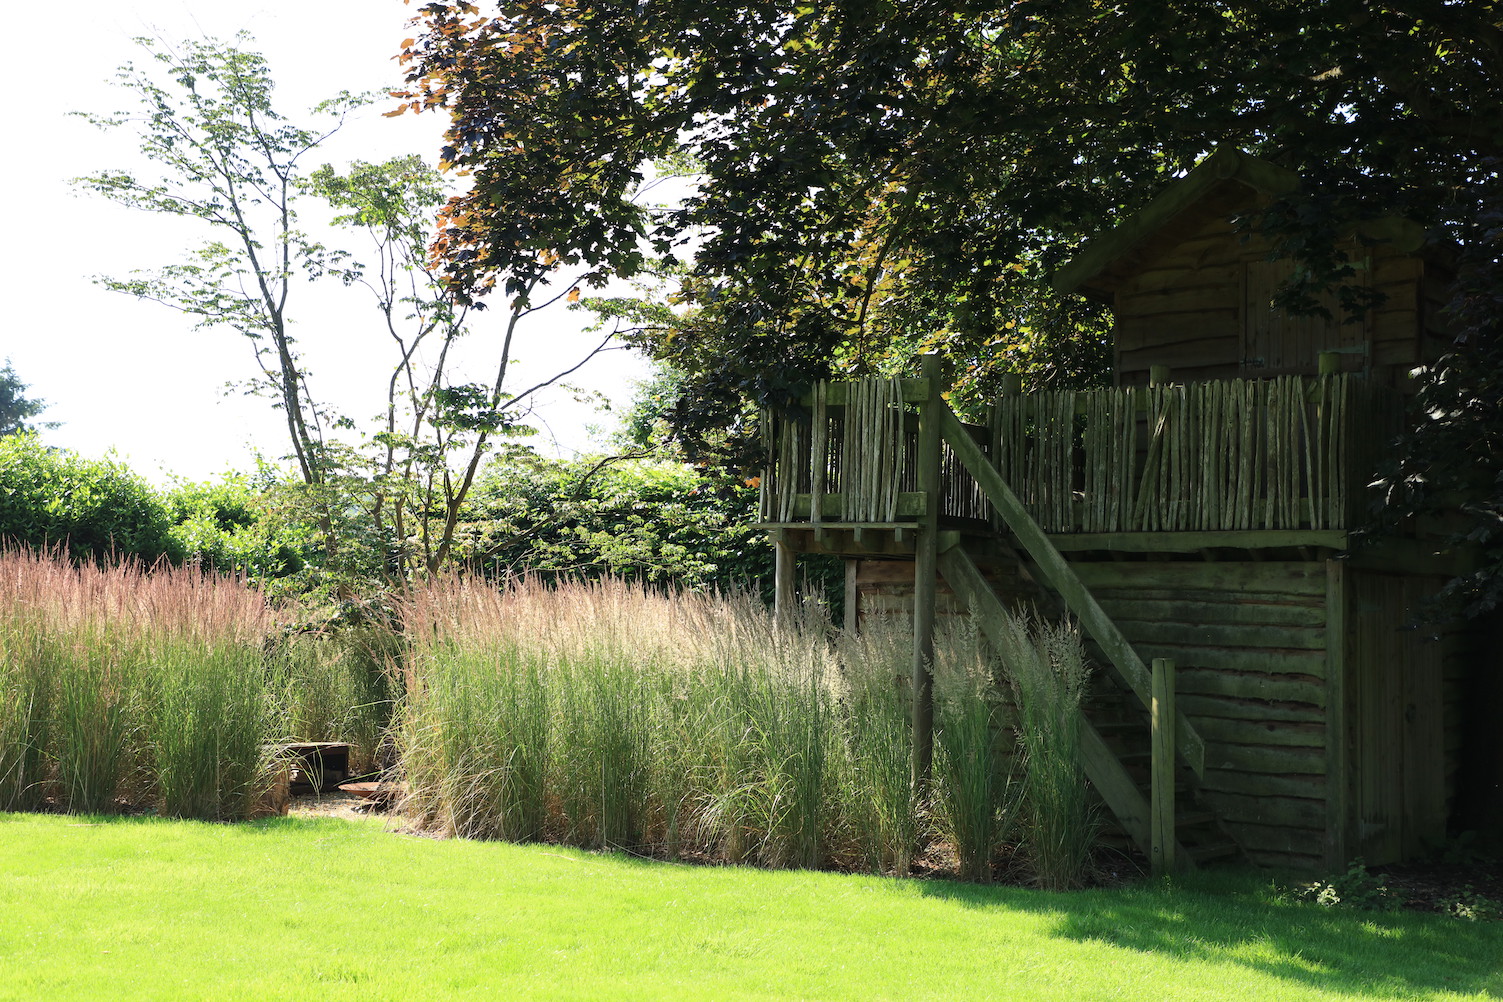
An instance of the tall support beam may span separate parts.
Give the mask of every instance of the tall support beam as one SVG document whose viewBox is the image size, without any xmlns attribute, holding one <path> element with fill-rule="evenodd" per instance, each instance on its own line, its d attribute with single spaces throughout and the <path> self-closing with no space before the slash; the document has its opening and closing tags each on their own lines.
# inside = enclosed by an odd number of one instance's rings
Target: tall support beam
<svg viewBox="0 0 1503 1002">
<path fill-rule="evenodd" d="M 1175 750 L 1176 720 L 1175 697 L 1175 666 L 1172 660 L 1156 657 L 1152 662 L 1152 698 L 1150 710 L 1151 734 L 1151 871 L 1156 875 L 1171 873 L 1176 869 L 1175 786 L 1176 757 Z"/>
<path fill-rule="evenodd" d="M 946 407 L 942 399 L 941 359 L 935 354 L 928 354 L 922 359 L 922 376 L 927 383 L 928 395 L 919 405 L 919 426 L 916 459 L 917 487 L 926 499 L 925 510 L 918 523 L 914 569 L 914 628 L 912 670 L 913 699 L 912 754 L 912 781 L 916 792 L 927 788 L 931 770 L 933 747 L 933 664 L 939 541 L 939 490 L 941 467 L 941 416 Z"/>
<path fill-rule="evenodd" d="M 774 609 L 775 619 L 780 623 L 788 623 L 794 614 L 795 554 L 792 548 L 779 533 L 774 539 L 775 566 L 774 591 Z"/>
<path fill-rule="evenodd" d="M 1324 849 L 1325 865 L 1332 873 L 1345 868 L 1356 839 L 1351 829 L 1353 820 L 1349 747 L 1351 739 L 1347 725 L 1348 684 L 1346 659 L 1347 638 L 1347 560 L 1326 559 L 1327 576 L 1325 645 L 1326 655 L 1326 725 L 1325 748 L 1326 776 L 1326 833 Z"/>
</svg>

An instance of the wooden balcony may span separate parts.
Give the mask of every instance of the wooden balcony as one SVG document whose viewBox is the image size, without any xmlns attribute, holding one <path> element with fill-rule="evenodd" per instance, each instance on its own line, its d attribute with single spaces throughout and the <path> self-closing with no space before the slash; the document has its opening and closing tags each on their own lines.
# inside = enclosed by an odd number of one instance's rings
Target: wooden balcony
<svg viewBox="0 0 1503 1002">
<path fill-rule="evenodd" d="M 1399 431 L 1402 405 L 1397 393 L 1350 374 L 1009 394 L 991 403 L 985 422 L 963 425 L 1027 511 L 1060 550 L 1188 551 L 1213 547 L 1346 546 L 1347 531 L 1363 523 L 1375 498 L 1368 485 L 1388 445 Z M 855 552 L 905 551 L 908 529 L 926 516 L 930 496 L 918 490 L 918 404 L 928 392 L 927 380 L 867 379 L 816 386 L 801 417 L 768 417 L 764 424 L 769 462 L 761 483 L 761 523 L 770 529 L 813 530 Z M 980 535 L 998 527 L 997 514 L 949 443 L 942 443 L 936 504 L 940 529 Z"/>
</svg>

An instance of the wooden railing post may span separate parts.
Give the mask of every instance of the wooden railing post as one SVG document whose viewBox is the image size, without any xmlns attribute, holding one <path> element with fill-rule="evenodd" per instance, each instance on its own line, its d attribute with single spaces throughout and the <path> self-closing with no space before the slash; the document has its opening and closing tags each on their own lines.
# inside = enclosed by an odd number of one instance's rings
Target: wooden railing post
<svg viewBox="0 0 1503 1002">
<path fill-rule="evenodd" d="M 1154 875 L 1170 874 L 1176 869 L 1175 792 L 1175 738 L 1176 730 L 1174 661 L 1156 657 L 1152 660 L 1151 741 L 1151 788 L 1150 805 L 1151 827 L 1151 865 Z"/>
<path fill-rule="evenodd" d="M 919 405 L 919 428 L 916 457 L 918 490 L 924 497 L 924 511 L 919 520 L 915 544 L 914 583 L 914 635 L 912 665 L 913 706 L 912 711 L 912 781 L 915 792 L 921 796 L 927 786 L 931 770 L 933 743 L 933 661 L 938 549 L 939 487 L 941 467 L 941 419 L 944 408 L 940 356 L 930 353 L 922 359 L 922 376 L 927 382 L 927 396 Z"/>
</svg>

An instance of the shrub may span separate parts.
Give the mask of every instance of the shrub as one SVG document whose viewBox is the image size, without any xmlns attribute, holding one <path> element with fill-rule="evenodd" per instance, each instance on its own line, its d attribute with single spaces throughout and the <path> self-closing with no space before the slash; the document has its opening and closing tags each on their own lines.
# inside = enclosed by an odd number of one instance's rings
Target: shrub
<svg viewBox="0 0 1503 1002">
<path fill-rule="evenodd" d="M 635 460 L 601 466 L 594 458 L 560 463 L 527 454 L 493 466 L 465 511 L 461 551 L 489 573 L 510 572 L 556 581 L 605 577 L 664 586 L 732 592 L 750 591 L 772 601 L 773 548 L 765 533 L 754 528 L 758 490 L 744 479 L 667 460 Z M 812 593 L 837 614 L 844 597 L 844 565 L 837 558 L 809 557 L 802 561 Z"/>
<path fill-rule="evenodd" d="M 310 528 L 281 516 L 273 491 L 254 486 L 246 476 L 231 473 L 219 481 L 179 482 L 166 492 L 163 500 L 172 523 L 170 533 L 181 554 L 221 573 L 240 574 L 262 582 L 294 576 L 308 567 L 307 555 L 317 547 Z"/>
<path fill-rule="evenodd" d="M 1297 886 L 1287 893 L 1294 900 L 1311 902 L 1326 907 L 1342 907 L 1378 911 L 1396 911 L 1400 905 L 1398 897 L 1392 893 L 1380 877 L 1369 872 L 1360 856 L 1350 863 L 1345 873 Z"/>
<path fill-rule="evenodd" d="M 34 434 L 0 435 L 0 537 L 35 548 L 65 546 L 73 558 L 101 560 L 136 556 L 149 563 L 163 557 L 179 559 L 183 554 L 171 534 L 171 521 L 166 507 L 153 489 L 117 461 L 85 459 L 67 451 L 43 446 Z"/>
</svg>

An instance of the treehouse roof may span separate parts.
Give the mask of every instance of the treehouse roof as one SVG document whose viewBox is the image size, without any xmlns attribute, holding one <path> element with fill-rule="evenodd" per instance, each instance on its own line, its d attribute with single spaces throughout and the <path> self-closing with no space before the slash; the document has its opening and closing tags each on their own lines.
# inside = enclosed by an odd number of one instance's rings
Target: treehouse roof
<svg viewBox="0 0 1503 1002">
<path fill-rule="evenodd" d="M 1110 301 L 1117 286 L 1160 251 L 1172 246 L 1212 218 L 1225 218 L 1250 207 L 1262 198 L 1283 196 L 1299 186 L 1298 174 L 1235 149 L 1225 148 L 1213 153 L 1182 177 L 1171 182 L 1154 199 L 1113 228 L 1091 239 L 1080 253 L 1054 276 L 1053 285 L 1058 292 L 1079 292 L 1093 298 Z M 1366 238 L 1389 242 L 1405 253 L 1415 253 L 1424 242 L 1424 229 L 1414 222 L 1394 217 L 1364 222 L 1359 231 Z"/>
</svg>

